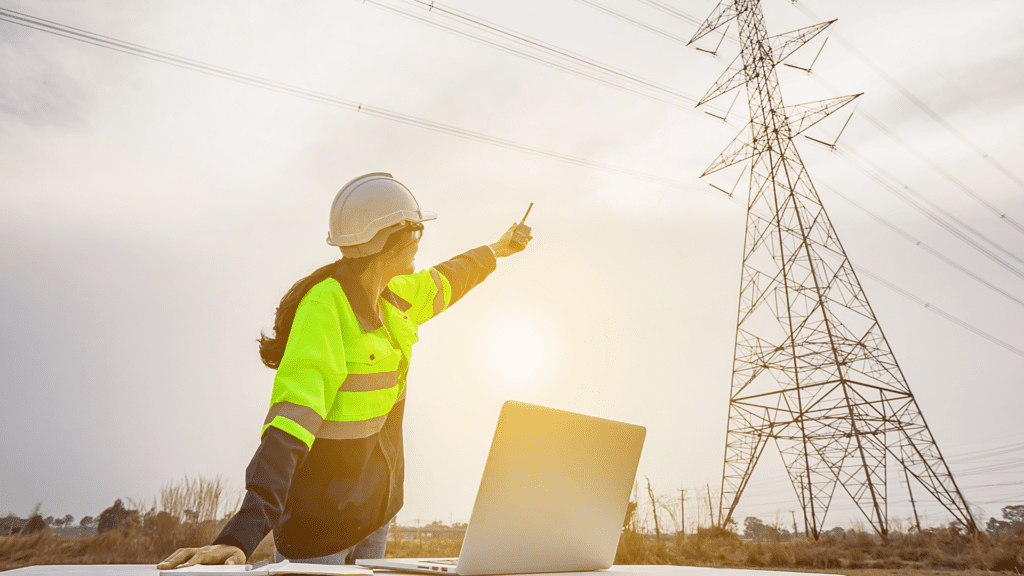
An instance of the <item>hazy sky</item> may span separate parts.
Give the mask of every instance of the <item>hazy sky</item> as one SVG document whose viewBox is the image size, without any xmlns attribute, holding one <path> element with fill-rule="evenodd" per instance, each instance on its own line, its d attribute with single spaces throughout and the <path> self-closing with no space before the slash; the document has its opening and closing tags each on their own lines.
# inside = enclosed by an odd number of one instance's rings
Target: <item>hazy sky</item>
<svg viewBox="0 0 1024 576">
<path fill-rule="evenodd" d="M 686 183 L 681 189 L 546 159 L 271 92 L 0 22 L 0 359 L 6 368 L 0 381 L 0 513 L 27 514 L 37 501 L 45 514 L 95 515 L 118 498 L 152 499 L 163 485 L 190 475 L 223 475 L 239 489 L 268 406 L 273 373 L 259 362 L 255 338 L 271 325 L 279 299 L 295 280 L 339 254 L 324 243 L 329 205 L 344 182 L 368 171 L 390 171 L 440 218 L 428 224 L 416 261 L 425 267 L 496 239 L 532 203 L 533 243 L 455 306 L 422 328 L 409 375 L 405 523 L 468 519 L 500 406 L 508 398 L 645 425 L 649 433 L 637 477 L 668 497 L 687 489 L 687 522 L 697 522 L 697 490 L 720 483 L 745 217 L 742 203 L 727 200 L 708 183 L 731 189 L 741 168 L 697 179 L 741 128 L 746 112 L 742 94 L 727 124 L 698 111 L 676 109 L 511 55 L 353 0 L 322 2 L 0 2 L 1 7 L 235 70 L 471 131 Z M 865 92 L 834 153 L 806 139 L 798 147 L 853 264 L 914 296 L 914 301 L 864 273 L 860 279 L 915 396 L 966 497 L 986 519 L 1005 505 L 1024 503 L 1024 434 L 1021 430 L 1024 358 L 937 314 L 940 310 L 1018 349 L 1024 349 L 1024 307 L 928 253 L 932 249 L 1019 300 L 1024 300 L 1024 236 L 920 159 L 921 154 L 1017 222 L 1024 222 L 1024 188 L 988 162 L 992 160 L 1024 179 L 1024 2 L 764 1 L 772 35 L 814 23 L 800 7 L 838 23 L 810 75 L 785 67 L 779 73 L 787 103 Z M 574 1 L 449 2 L 452 7 L 695 97 L 703 95 L 739 49 L 726 39 L 717 58 L 640 29 Z M 787 521 L 798 505 L 773 448 L 768 449 L 736 515 Z M 983 244 L 1018 272 L 1000 266 L 943 229 L 858 170 L 851 160 L 925 198 L 998 244 Z M 633 0 L 599 2 L 688 39 L 697 28 Z M 838 494 L 826 524 L 848 524 L 857 517 L 849 500 Z M 909 517 L 906 495 L 892 473 L 890 517 Z M 709 0 L 670 0 L 681 11 L 703 20 L 715 5 Z M 962 136 L 939 124 L 877 71 L 907 90 Z M 885 218 L 914 240 L 907 240 L 830 190 Z M 936 524 L 949 518 L 923 495 L 920 509 Z M 846 118 L 839 114 L 810 135 L 825 140 Z M 791 57 L 794 64 L 809 64 L 820 42 Z M 874 69 L 843 46 L 853 45 Z M 874 118 L 903 143 L 871 124 Z"/>
</svg>

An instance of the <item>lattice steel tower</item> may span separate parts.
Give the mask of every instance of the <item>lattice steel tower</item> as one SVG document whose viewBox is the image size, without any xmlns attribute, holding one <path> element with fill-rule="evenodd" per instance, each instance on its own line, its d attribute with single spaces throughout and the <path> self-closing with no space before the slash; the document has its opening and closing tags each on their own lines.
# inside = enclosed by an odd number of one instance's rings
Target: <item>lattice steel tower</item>
<svg viewBox="0 0 1024 576">
<path fill-rule="evenodd" d="M 827 22 L 769 38 L 758 0 L 723 0 L 699 29 L 690 43 L 737 19 L 742 51 L 698 105 L 745 85 L 751 121 L 703 175 L 750 159 L 751 166 L 746 228 L 722 486 L 718 524 L 728 523 L 768 441 L 776 442 L 803 511 L 806 534 L 818 538 L 837 485 L 843 488 L 879 534 L 887 534 L 887 460 L 911 486 L 911 477 L 972 532 L 977 529 L 967 505 L 941 455 L 794 145 L 794 137 L 860 95 L 785 107 L 774 68 L 790 54 L 833 23 Z"/>
</svg>

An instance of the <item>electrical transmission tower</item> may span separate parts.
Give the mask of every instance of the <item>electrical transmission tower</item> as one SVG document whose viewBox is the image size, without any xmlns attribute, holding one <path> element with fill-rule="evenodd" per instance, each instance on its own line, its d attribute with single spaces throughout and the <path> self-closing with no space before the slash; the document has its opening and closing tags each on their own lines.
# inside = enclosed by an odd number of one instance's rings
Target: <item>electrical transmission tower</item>
<svg viewBox="0 0 1024 576">
<path fill-rule="evenodd" d="M 803 511 L 806 534 L 818 539 L 837 486 L 841 486 L 879 534 L 888 534 L 887 469 L 890 465 L 906 480 L 912 504 L 911 478 L 972 532 L 978 528 L 928 428 L 795 147 L 794 138 L 819 121 L 854 100 L 860 94 L 784 107 L 775 67 L 835 21 L 826 22 L 769 38 L 758 0 L 722 0 L 690 42 L 695 41 L 734 20 L 738 21 L 742 51 L 698 105 L 745 85 L 751 121 L 702 176 L 750 159 L 751 167 L 746 228 L 719 517 L 719 525 L 728 524 L 767 444 L 776 443 Z"/>
</svg>

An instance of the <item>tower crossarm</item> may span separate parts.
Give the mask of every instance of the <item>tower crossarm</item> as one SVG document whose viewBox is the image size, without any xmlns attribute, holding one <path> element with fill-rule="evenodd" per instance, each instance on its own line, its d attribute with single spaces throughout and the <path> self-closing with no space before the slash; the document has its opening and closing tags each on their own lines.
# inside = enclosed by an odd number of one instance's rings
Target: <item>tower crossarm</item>
<svg viewBox="0 0 1024 576">
<path fill-rule="evenodd" d="M 833 113 L 850 103 L 864 93 L 854 95 L 844 96 L 812 102 L 788 106 L 786 108 L 786 115 L 789 121 L 792 136 L 797 136 Z"/>
<path fill-rule="evenodd" d="M 746 79 L 741 55 L 737 55 L 704 96 L 700 100 L 696 106 L 698 107 L 737 88 L 745 85 Z"/>
<path fill-rule="evenodd" d="M 701 176 L 702 177 L 750 159 L 755 155 L 755 147 L 752 141 L 753 134 L 749 122 L 726 147 L 720 155 L 705 171 Z"/>
<path fill-rule="evenodd" d="M 718 5 L 714 8 L 711 15 L 703 22 L 687 45 L 693 44 L 696 41 L 736 18 L 739 14 L 734 3 L 730 0 L 721 0 Z"/>
<path fill-rule="evenodd" d="M 823 31 L 832 25 L 836 20 L 834 19 L 830 21 L 812 25 L 792 31 L 774 36 L 769 38 L 772 48 L 772 59 L 774 64 L 778 65 Z"/>
</svg>

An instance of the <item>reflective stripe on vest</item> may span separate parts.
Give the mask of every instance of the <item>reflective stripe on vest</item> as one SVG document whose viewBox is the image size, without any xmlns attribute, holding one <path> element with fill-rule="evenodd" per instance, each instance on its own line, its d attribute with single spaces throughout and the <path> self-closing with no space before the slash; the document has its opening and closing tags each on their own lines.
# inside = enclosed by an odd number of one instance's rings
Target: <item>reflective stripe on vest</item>
<svg viewBox="0 0 1024 576">
<path fill-rule="evenodd" d="M 265 426 L 273 421 L 275 417 L 280 416 L 293 421 L 315 436 L 322 425 L 323 419 L 312 408 L 290 402 L 277 402 L 272 405 L 265 420 L 264 425 Z"/>
<path fill-rule="evenodd" d="M 382 390 L 393 386 L 397 384 L 397 371 L 391 371 L 368 374 L 348 374 L 341 388 L 340 392 L 364 392 Z"/>
<path fill-rule="evenodd" d="M 271 407 L 265 420 L 264 425 L 271 423 L 279 415 L 297 423 L 317 438 L 336 439 L 355 439 L 368 437 L 380 431 L 384 424 L 390 409 L 385 414 L 364 420 L 338 421 L 324 420 L 311 408 L 289 402 L 278 402 Z M 389 406 L 405 399 L 406 395 L 404 390 Z"/>
<path fill-rule="evenodd" d="M 317 438 L 341 440 L 366 438 L 379 432 L 383 427 L 389 414 L 385 414 L 365 420 L 341 421 L 324 421 L 317 434 Z M 395 401 L 396 403 L 405 399 L 405 391 L 403 391 Z"/>
</svg>

